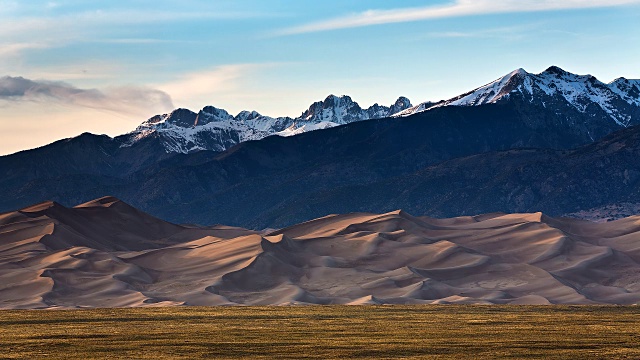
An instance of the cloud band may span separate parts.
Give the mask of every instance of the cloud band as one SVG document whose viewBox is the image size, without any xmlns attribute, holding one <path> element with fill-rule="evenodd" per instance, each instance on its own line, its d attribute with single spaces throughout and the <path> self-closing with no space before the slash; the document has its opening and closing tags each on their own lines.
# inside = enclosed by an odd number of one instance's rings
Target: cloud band
<svg viewBox="0 0 640 360">
<path fill-rule="evenodd" d="M 55 82 L 29 79 L 22 77 L 0 76 L 0 100 L 11 101 L 54 101 L 65 104 L 129 114 L 147 114 L 155 110 L 167 111 L 173 109 L 172 99 L 168 94 L 160 90 L 132 86 L 108 88 L 103 90 L 93 89 L 82 89 L 63 82 Z"/>
<path fill-rule="evenodd" d="M 359 14 L 331 19 L 282 30 L 277 35 L 287 35 L 316 32 L 376 25 L 392 23 L 408 22 L 432 19 L 503 13 L 532 12 L 622 6 L 626 5 L 640 4 L 640 0 L 458 0 L 452 3 L 444 5 L 385 10 L 370 10 Z"/>
</svg>

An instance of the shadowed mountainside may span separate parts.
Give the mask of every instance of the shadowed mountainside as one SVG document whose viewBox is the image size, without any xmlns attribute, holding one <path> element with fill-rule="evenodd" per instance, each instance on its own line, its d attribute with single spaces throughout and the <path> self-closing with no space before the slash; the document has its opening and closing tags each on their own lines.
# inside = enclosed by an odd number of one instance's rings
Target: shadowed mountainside
<svg viewBox="0 0 640 360">
<path fill-rule="evenodd" d="M 256 229 L 286 226 L 330 213 L 365 212 L 385 212 L 400 208 L 415 214 L 446 217 L 499 211 L 506 212 L 543 211 L 555 216 L 620 202 L 638 203 L 638 181 L 640 172 L 635 165 L 640 129 L 634 127 L 623 130 L 593 144 L 570 151 L 561 150 L 590 142 L 588 133 L 577 132 L 573 122 L 560 120 L 553 114 L 512 102 L 474 107 L 443 107 L 404 118 L 365 121 L 285 138 L 275 136 L 258 141 L 244 142 L 221 154 L 204 151 L 186 155 L 165 155 L 154 160 L 153 151 L 158 145 L 150 138 L 131 147 L 120 148 L 108 138 L 88 134 L 45 147 L 0 158 L 3 176 L 0 182 L 7 195 L 0 199 L 0 210 L 6 211 L 47 199 L 66 205 L 76 204 L 110 193 L 142 210 L 177 223 L 224 224 Z"/>
</svg>

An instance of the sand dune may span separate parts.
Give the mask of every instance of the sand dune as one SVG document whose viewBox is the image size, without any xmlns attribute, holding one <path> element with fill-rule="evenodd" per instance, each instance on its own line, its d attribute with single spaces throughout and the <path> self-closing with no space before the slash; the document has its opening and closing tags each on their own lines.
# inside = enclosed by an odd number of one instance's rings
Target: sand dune
<svg viewBox="0 0 640 360">
<path fill-rule="evenodd" d="M 357 214 L 331 215 L 283 229 L 260 232 L 224 226 L 205 227 L 181 226 L 159 220 L 110 196 L 68 209 L 53 202 L 45 202 L 18 211 L 0 214 L 0 308 L 54 308 L 196 305 L 371 304 L 471 303 L 484 304 L 640 304 L 640 216 L 606 223 L 593 223 L 572 219 L 554 219 L 541 214 L 494 214 L 446 219 L 415 217 L 400 211 L 383 214 Z"/>
</svg>

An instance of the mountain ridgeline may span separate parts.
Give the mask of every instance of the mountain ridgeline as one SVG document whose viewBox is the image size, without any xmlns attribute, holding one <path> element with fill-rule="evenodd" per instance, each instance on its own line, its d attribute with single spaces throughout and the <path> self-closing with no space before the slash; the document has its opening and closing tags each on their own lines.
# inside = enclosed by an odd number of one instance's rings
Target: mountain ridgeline
<svg viewBox="0 0 640 360">
<path fill-rule="evenodd" d="M 522 69 L 518 69 L 488 84 L 454 98 L 436 103 L 423 103 L 405 110 L 395 116 L 406 116 L 437 107 L 454 106 L 478 106 L 488 104 L 498 104 L 506 102 L 517 103 L 521 106 L 548 112 L 555 112 L 557 121 L 570 124 L 576 133 L 581 132 L 583 136 L 586 135 L 593 141 L 620 127 L 636 126 L 640 121 L 640 80 L 629 80 L 621 77 L 607 84 L 590 75 L 578 75 L 567 72 L 553 65 L 540 74 L 531 74 Z M 532 117 L 529 124 L 533 127 L 546 124 L 537 124 Z M 542 126 L 540 130 L 547 130 Z"/>
<path fill-rule="evenodd" d="M 414 214 L 446 217 L 494 212 L 544 212 L 554 216 L 615 205 L 640 203 L 640 127 L 640 81 L 620 78 L 607 85 L 590 76 L 576 76 L 554 66 L 539 74 L 531 74 L 520 69 L 486 85 L 452 99 L 413 106 L 403 97 L 390 107 L 373 106 L 363 110 L 347 97 L 332 97 L 313 105 L 297 119 L 264 117 L 254 112 L 242 112 L 234 117 L 223 110 L 207 107 L 198 113 L 182 109 L 149 119 L 133 132 L 114 138 L 88 134 L 0 158 L 1 184 L 7 195 L 0 199 L 0 210 L 15 209 L 48 199 L 70 206 L 109 194 L 115 196 L 144 211 L 173 222 L 208 224 L 221 223 L 257 229 L 284 226 L 333 213 L 363 212 L 386 212 L 401 208 Z"/>
<path fill-rule="evenodd" d="M 362 108 L 348 96 L 329 95 L 324 101 L 315 102 L 297 118 L 283 117 L 274 118 L 262 115 L 255 111 L 243 111 L 233 117 L 225 110 L 210 106 L 205 107 L 197 113 L 187 109 L 177 109 L 168 114 L 157 115 L 144 122 L 132 132 L 122 137 L 123 146 L 131 146 L 149 137 L 156 137 L 166 152 L 181 153 L 190 153 L 203 150 L 223 151 L 241 142 L 261 139 L 271 135 L 290 136 L 313 130 L 322 129 L 364 120 L 385 118 L 411 107 L 410 100 L 401 96 L 395 103 L 388 107 L 375 104 L 366 109 Z"/>
</svg>

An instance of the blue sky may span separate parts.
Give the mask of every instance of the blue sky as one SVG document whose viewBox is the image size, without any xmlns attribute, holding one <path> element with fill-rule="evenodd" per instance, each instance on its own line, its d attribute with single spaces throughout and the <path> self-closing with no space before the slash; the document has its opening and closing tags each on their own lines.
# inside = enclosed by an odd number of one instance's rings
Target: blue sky
<svg viewBox="0 0 640 360">
<path fill-rule="evenodd" d="M 147 118 L 179 106 L 197 110 L 208 104 L 224 108 L 235 114 L 244 108 L 273 116 L 297 116 L 311 103 L 331 94 L 348 94 L 364 108 L 376 102 L 387 105 L 403 94 L 415 103 L 448 98 L 486 83 L 519 67 L 536 73 L 553 64 L 579 74 L 591 74 L 606 82 L 618 77 L 640 78 L 640 0 L 504 0 L 388 1 L 368 0 L 316 1 L 253 0 L 181 1 L 0 1 L 0 155 L 30 148 L 87 131 L 115 135 L 130 131 Z"/>
</svg>

